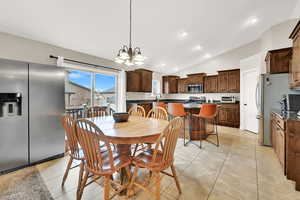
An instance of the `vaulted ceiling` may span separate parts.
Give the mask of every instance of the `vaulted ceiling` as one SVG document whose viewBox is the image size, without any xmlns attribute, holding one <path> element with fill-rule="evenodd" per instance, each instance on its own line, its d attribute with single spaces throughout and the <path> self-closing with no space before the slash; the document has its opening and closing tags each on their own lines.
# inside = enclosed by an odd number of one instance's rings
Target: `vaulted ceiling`
<svg viewBox="0 0 300 200">
<path fill-rule="evenodd" d="M 201 62 L 209 58 L 255 40 L 259 37 L 261 33 L 273 25 L 288 19 L 298 0 L 133 0 L 133 40 L 134 46 L 140 46 L 147 59 L 145 67 L 153 70 L 172 73 Z M 0 31 L 5 32 L 43 42 L 113 60 L 120 46 L 128 43 L 129 21 L 129 0 L 90 0 L 86 1 L 74 0 L 2 0 L 0 8 Z"/>
</svg>

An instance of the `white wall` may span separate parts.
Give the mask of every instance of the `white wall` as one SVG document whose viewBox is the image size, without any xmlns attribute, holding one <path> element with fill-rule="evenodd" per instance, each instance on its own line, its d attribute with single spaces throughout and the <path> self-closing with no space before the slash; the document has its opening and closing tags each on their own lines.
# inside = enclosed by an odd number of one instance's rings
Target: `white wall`
<svg viewBox="0 0 300 200">
<path fill-rule="evenodd" d="M 22 61 L 35 63 L 52 65 L 56 65 L 56 59 L 50 59 L 48 55 L 52 54 L 56 56 L 63 56 L 63 57 L 81 61 L 101 65 L 111 67 L 120 67 L 112 61 L 102 58 L 71 50 L 48 44 L 20 37 L 5 33 L 0 32 L 0 57 L 5 59 Z"/>
<path fill-rule="evenodd" d="M 220 70 L 235 69 L 240 68 L 240 60 L 244 58 L 246 58 L 252 55 L 257 54 L 260 50 L 260 42 L 261 41 L 257 40 L 255 41 L 243 46 L 227 52 L 213 58 L 207 61 L 208 62 L 201 63 L 192 67 L 187 68 L 182 71 L 178 72 L 177 75 L 181 76 L 185 76 L 186 74 L 204 72 L 208 74 L 215 74 Z"/>
<path fill-rule="evenodd" d="M 290 17 L 292 19 L 296 18 L 300 18 L 300 2 L 299 0 L 293 11 Z"/>
</svg>

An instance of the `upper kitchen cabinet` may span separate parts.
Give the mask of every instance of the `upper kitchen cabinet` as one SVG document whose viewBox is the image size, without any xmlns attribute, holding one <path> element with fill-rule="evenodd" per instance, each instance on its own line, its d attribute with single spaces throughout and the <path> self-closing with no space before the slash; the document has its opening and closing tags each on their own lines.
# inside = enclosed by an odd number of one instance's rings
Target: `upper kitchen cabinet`
<svg viewBox="0 0 300 200">
<path fill-rule="evenodd" d="M 240 91 L 240 71 L 239 69 L 235 69 L 233 70 L 219 71 L 218 74 L 218 92 L 221 93 L 239 93 Z"/>
<path fill-rule="evenodd" d="M 198 73 L 194 74 L 188 74 L 187 77 L 188 75 L 187 84 L 190 85 L 194 85 L 203 84 L 204 82 L 204 78 L 206 75 L 206 73 Z"/>
<path fill-rule="evenodd" d="M 186 78 L 182 78 L 178 79 L 178 93 L 187 93 L 187 84 L 188 86 L 187 82 L 188 84 L 188 79 Z"/>
<path fill-rule="evenodd" d="M 179 77 L 177 76 L 164 76 L 162 77 L 163 81 L 163 93 L 166 94 L 178 93 L 178 81 Z"/>
<path fill-rule="evenodd" d="M 293 89 L 300 89 L 300 21 L 299 21 L 289 38 L 293 40 L 293 48 L 292 59 L 290 69 L 290 87 Z"/>
<path fill-rule="evenodd" d="M 282 73 L 288 73 L 289 71 L 289 65 L 292 55 L 292 48 L 282 48 L 284 49 L 280 49 L 268 51 L 268 52 L 265 59 L 266 63 L 266 69 L 267 73 L 273 74 Z"/>
<path fill-rule="evenodd" d="M 143 69 L 139 69 L 132 71 L 128 71 L 126 72 L 127 80 L 127 92 L 152 92 L 152 71 L 147 70 Z"/>
<path fill-rule="evenodd" d="M 218 91 L 218 77 L 217 75 L 213 75 L 211 76 L 206 76 L 204 79 L 204 92 L 207 93 L 217 93 Z"/>
</svg>

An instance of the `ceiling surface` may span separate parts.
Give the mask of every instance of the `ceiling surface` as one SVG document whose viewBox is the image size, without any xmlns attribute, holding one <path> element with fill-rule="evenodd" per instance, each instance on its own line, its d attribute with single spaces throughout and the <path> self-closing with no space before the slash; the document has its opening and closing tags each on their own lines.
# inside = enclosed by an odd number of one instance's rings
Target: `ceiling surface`
<svg viewBox="0 0 300 200">
<path fill-rule="evenodd" d="M 184 68 L 200 63 L 209 58 L 255 40 L 259 37 L 261 33 L 276 24 L 288 19 L 298 0 L 150 0 L 133 0 L 133 46 L 141 47 L 143 54 L 148 58 L 144 67 L 157 71 L 168 73 L 173 73 Z M 113 60 L 122 44 L 128 44 L 129 24 L 129 0 L 90 0 L 86 1 L 78 0 L 2 0 L 0 8 L 0 31 L 20 36 L 101 57 Z"/>
</svg>

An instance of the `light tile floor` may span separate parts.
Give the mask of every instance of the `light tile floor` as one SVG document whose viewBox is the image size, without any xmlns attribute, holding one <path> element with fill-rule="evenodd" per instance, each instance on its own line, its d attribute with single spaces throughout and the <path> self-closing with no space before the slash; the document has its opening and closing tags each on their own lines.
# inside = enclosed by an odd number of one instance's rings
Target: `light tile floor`
<svg viewBox="0 0 300 200">
<path fill-rule="evenodd" d="M 300 200 L 300 192 L 296 192 L 294 182 L 287 180 L 284 175 L 281 167 L 272 148 L 257 145 L 257 136 L 252 133 L 233 128 L 224 127 L 220 127 L 219 131 L 220 139 L 220 148 L 204 141 L 202 150 L 192 144 L 184 148 L 182 138 L 178 142 L 175 154 L 175 164 L 183 192 L 182 196 L 178 194 L 175 183 L 172 178 L 166 176 L 162 179 L 161 190 L 161 199 L 166 200 L 180 199 L 191 200 L 286 200 Z M 53 198 L 59 200 L 67 200 L 76 199 L 76 189 L 77 185 L 78 169 L 71 170 L 64 188 L 61 188 L 61 182 L 67 160 L 67 157 L 34 166 L 40 173 Z M 87 200 L 102 199 L 103 196 L 102 189 L 98 184 L 93 184 L 85 188 L 83 199 Z M 144 200 L 154 198 L 143 192 L 139 192 L 133 199 Z M 14 173 L 3 176 L 13 176 Z M 114 199 L 124 199 L 119 196 Z M 215 140 L 212 135 L 210 140 Z"/>
</svg>

